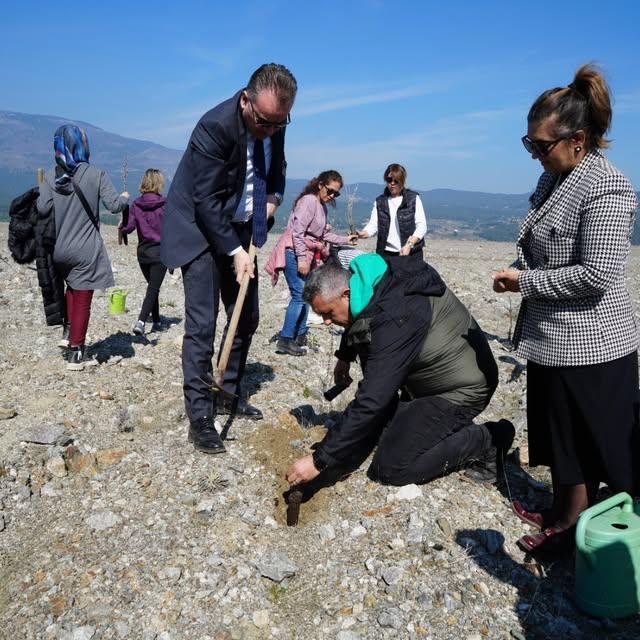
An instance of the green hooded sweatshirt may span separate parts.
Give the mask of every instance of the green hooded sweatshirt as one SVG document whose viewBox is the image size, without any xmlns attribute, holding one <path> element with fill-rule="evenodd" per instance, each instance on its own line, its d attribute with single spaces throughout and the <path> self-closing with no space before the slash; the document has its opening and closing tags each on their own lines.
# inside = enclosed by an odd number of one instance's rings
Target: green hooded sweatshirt
<svg viewBox="0 0 640 640">
<path fill-rule="evenodd" d="M 378 254 L 362 254 L 353 259 L 350 263 L 349 267 L 353 274 L 350 279 L 349 283 L 350 287 L 350 310 L 353 320 L 364 310 L 371 300 L 374 294 L 375 287 L 381 280 L 388 268 L 384 259 Z"/>
</svg>

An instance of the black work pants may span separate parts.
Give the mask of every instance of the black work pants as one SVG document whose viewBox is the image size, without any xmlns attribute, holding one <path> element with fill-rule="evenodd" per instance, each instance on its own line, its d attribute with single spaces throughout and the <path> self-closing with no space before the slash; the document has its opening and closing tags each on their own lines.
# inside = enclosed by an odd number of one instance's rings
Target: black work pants
<svg viewBox="0 0 640 640">
<path fill-rule="evenodd" d="M 472 419 L 478 414 L 477 410 L 457 405 L 438 397 L 424 397 L 404 402 L 399 402 L 390 422 L 382 433 L 368 473 L 371 479 L 385 484 L 398 485 L 425 483 L 433 479 L 463 467 L 468 460 L 481 458 L 491 444 L 491 435 L 485 426 L 473 423 Z"/>
<path fill-rule="evenodd" d="M 155 263 L 139 263 L 143 275 L 148 284 L 139 316 L 139 321 L 146 322 L 149 315 L 151 313 L 153 322 L 160 322 L 159 305 L 159 292 L 167 270 L 163 263 L 157 262 Z"/>
<path fill-rule="evenodd" d="M 233 269 L 233 258 L 208 249 L 182 268 L 185 297 L 185 329 L 182 352 L 182 361 L 184 381 L 183 385 L 186 413 L 191 421 L 207 416 L 216 416 L 216 394 L 212 392 L 213 372 L 212 362 L 219 302 L 221 297 L 227 317 L 227 323 L 220 344 L 224 343 L 239 289 Z M 225 374 L 223 386 L 226 391 L 238 395 L 252 338 L 259 324 L 258 274 L 256 262 L 254 278 L 250 280 Z M 243 247 L 247 250 L 251 239 L 251 224 L 237 225 L 238 235 Z"/>
</svg>

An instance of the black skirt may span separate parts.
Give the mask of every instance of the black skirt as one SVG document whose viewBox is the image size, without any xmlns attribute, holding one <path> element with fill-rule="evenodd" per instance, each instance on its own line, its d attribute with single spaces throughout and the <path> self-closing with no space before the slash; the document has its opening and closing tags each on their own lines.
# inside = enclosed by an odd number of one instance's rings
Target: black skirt
<svg viewBox="0 0 640 640">
<path fill-rule="evenodd" d="M 527 413 L 530 466 L 544 465 L 551 466 L 558 483 L 570 485 L 603 481 L 616 491 L 636 492 L 640 457 L 640 444 L 638 370 L 638 355 L 636 351 L 626 356 L 609 362 L 594 365 L 571 367 L 547 367 L 529 361 L 527 367 Z"/>
</svg>

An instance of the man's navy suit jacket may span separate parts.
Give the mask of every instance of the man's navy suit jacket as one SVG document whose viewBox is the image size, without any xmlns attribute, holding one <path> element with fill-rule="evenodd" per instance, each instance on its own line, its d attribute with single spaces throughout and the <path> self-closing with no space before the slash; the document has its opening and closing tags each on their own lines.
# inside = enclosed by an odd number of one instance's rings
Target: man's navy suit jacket
<svg viewBox="0 0 640 640">
<path fill-rule="evenodd" d="M 247 131 L 239 106 L 241 90 L 231 98 L 219 104 L 204 115 L 197 124 L 174 176 L 164 209 L 161 246 L 161 260 L 169 268 L 176 268 L 187 264 L 209 247 L 219 253 L 227 254 L 241 244 L 231 223 L 244 187 L 246 175 L 247 143 Z M 267 194 L 284 193 L 286 169 L 284 150 L 285 129 L 281 129 L 271 137 L 272 157 L 267 183 Z"/>
</svg>

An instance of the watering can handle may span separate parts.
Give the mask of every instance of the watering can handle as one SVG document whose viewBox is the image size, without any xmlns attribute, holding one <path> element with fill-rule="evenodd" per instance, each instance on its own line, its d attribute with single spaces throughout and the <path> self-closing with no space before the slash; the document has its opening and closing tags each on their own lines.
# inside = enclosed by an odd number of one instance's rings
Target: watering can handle
<svg viewBox="0 0 640 640">
<path fill-rule="evenodd" d="M 621 504 L 624 511 L 630 513 L 633 509 L 633 500 L 629 494 L 625 492 L 621 492 L 607 499 L 583 512 L 578 521 L 576 531 L 576 545 L 578 550 L 588 561 L 593 567 L 594 563 L 594 559 L 586 545 L 586 529 L 588 524 L 591 519 Z"/>
</svg>

